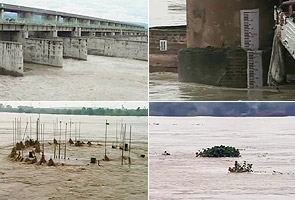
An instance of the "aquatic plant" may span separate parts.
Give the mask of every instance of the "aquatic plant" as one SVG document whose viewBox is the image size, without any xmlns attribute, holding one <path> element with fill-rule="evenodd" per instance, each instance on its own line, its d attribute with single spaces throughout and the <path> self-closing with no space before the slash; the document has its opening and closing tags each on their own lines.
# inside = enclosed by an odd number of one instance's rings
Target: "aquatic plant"
<svg viewBox="0 0 295 200">
<path fill-rule="evenodd" d="M 239 150 L 234 147 L 226 146 L 220 145 L 222 146 L 214 146 L 214 147 L 201 150 L 200 151 L 196 153 L 196 157 L 239 157 L 240 155 L 240 154 Z"/>
<path fill-rule="evenodd" d="M 252 168 L 253 166 L 253 164 L 247 164 L 245 160 L 243 164 L 244 165 L 239 164 L 236 160 L 235 163 L 234 167 L 230 168 L 232 167 L 229 167 L 229 172 L 234 173 L 242 173 L 249 172 L 253 172 Z"/>
</svg>

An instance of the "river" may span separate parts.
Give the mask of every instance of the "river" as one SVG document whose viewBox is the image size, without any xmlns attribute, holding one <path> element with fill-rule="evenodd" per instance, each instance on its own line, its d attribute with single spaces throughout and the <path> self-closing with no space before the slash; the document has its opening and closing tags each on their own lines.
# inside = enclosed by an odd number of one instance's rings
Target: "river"
<svg viewBox="0 0 295 200">
<path fill-rule="evenodd" d="M 88 61 L 80 61 L 72 59 L 64 59 L 64 64 L 63 68 L 59 68 L 42 65 L 25 63 L 25 70 L 24 77 L 20 77 L 0 76 L 0 100 L 29 101 L 35 100 L 38 101 L 75 101 L 122 101 L 126 100 L 131 101 L 142 101 L 147 100 L 148 86 L 148 62 L 136 60 L 121 58 L 108 57 L 88 55 Z"/>
<path fill-rule="evenodd" d="M 129 132 L 130 124 L 132 127 L 132 141 L 139 142 L 148 143 L 148 134 L 147 125 L 148 121 L 147 117 L 140 117 L 124 116 L 120 117 L 114 116 L 99 116 L 77 115 L 61 115 L 45 114 L 41 114 L 41 123 L 45 125 L 45 133 L 44 139 L 52 141 L 55 135 L 58 140 L 59 130 L 54 133 L 53 130 L 53 121 L 62 121 L 62 140 L 64 139 L 65 131 L 65 123 L 75 122 L 71 127 L 71 131 L 72 139 L 79 139 L 79 121 L 80 123 L 80 139 L 87 142 L 93 140 L 99 141 L 103 141 L 105 136 L 105 123 L 107 119 L 110 124 L 108 127 L 108 141 L 116 141 L 116 128 L 118 137 L 119 138 L 121 127 L 121 122 L 126 123 L 127 127 L 128 139 L 129 137 Z M 36 139 L 36 121 L 39 116 L 38 114 L 10 113 L 0 113 L 0 146 L 6 144 L 12 143 L 13 136 L 12 132 L 13 122 L 15 118 L 22 118 L 22 136 L 28 136 L 32 135 L 32 138 Z M 70 128 L 68 124 L 67 133 L 68 138 L 70 134 Z M 31 128 L 30 125 L 30 117 L 31 119 Z"/>
<path fill-rule="evenodd" d="M 154 117 L 150 117 L 150 123 L 149 149 L 150 159 L 150 199 L 219 199 L 223 200 L 236 199 L 295 199 L 295 170 L 294 166 L 295 158 L 295 153 L 294 149 L 295 145 L 294 123 L 295 117 L 269 118 L 242 118 L 190 117 L 182 118 Z M 216 145 L 225 145 L 234 146 L 240 149 L 241 158 L 195 158 L 195 152 L 204 148 L 215 146 Z M 253 164 L 254 173 L 236 174 L 232 174 L 228 173 L 228 167 L 233 167 L 235 159 L 241 162 L 246 161 Z M 164 150 L 170 151 L 171 156 L 162 156 Z"/>
<path fill-rule="evenodd" d="M 149 3 L 149 27 L 164 26 L 169 26 L 186 25 L 186 0 L 150 0 Z"/>
</svg>

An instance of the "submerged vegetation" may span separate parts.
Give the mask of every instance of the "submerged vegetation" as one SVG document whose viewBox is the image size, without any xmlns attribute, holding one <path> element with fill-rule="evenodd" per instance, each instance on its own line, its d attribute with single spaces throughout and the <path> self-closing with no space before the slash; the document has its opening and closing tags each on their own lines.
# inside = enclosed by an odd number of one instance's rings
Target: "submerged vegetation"
<svg viewBox="0 0 295 200">
<path fill-rule="evenodd" d="M 249 172 L 253 172 L 252 168 L 253 164 L 247 164 L 245 160 L 243 164 L 244 165 L 239 164 L 236 160 L 235 163 L 234 167 L 230 168 L 232 167 L 229 167 L 229 172 L 236 173 L 242 173 Z"/>
<path fill-rule="evenodd" d="M 198 150 L 200 151 L 196 153 L 196 157 L 239 157 L 240 155 L 240 154 L 239 150 L 234 147 L 226 146 L 220 145 L 222 146 L 214 146 L 214 147 L 201 150 Z"/>
</svg>

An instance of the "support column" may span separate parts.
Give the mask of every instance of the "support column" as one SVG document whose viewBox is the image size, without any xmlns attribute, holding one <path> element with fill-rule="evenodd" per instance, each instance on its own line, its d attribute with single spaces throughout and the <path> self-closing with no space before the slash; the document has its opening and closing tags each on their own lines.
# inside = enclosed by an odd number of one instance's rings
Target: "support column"
<svg viewBox="0 0 295 200">
<path fill-rule="evenodd" d="M 81 27 L 75 27 L 71 34 L 73 38 L 74 37 L 81 37 Z"/>
<path fill-rule="evenodd" d="M 61 23 L 62 21 L 62 17 L 61 16 L 57 16 L 57 22 Z"/>
</svg>

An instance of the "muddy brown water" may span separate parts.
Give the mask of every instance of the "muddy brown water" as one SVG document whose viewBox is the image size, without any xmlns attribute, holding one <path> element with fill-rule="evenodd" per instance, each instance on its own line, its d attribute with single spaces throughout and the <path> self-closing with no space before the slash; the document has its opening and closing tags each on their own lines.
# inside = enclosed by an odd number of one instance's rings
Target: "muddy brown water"
<svg viewBox="0 0 295 200">
<path fill-rule="evenodd" d="M 295 170 L 294 166 L 295 158 L 295 136 L 294 132 L 295 126 L 294 122 L 295 117 L 269 118 L 227 118 L 205 117 L 189 117 L 183 118 L 151 117 L 150 122 L 149 150 L 150 158 L 150 177 L 149 181 L 150 185 L 150 199 L 219 199 L 223 200 L 238 199 L 295 199 Z M 195 158 L 195 152 L 204 148 L 215 146 L 216 145 L 226 145 L 238 147 L 242 156 L 239 158 Z M 253 164 L 254 173 L 236 174 L 232 174 L 228 173 L 228 167 L 233 167 L 235 159 L 241 162 L 246 161 Z M 162 152 L 167 150 L 172 156 L 163 156 Z"/>
<path fill-rule="evenodd" d="M 148 199 L 148 156 L 142 159 L 141 154 L 148 155 L 148 136 L 147 131 L 148 121 L 147 117 L 82 116 L 68 115 L 41 115 L 41 123 L 45 123 L 45 140 L 53 139 L 53 121 L 57 118 L 63 122 L 69 122 L 70 119 L 75 122 L 81 121 L 81 140 L 86 141 L 91 140 L 100 141 L 101 146 L 94 142 L 92 146 L 85 145 L 81 147 L 67 145 L 67 161 L 62 158 L 64 154 L 63 143 L 61 147 L 61 160 L 55 158 L 55 162 L 67 164 L 64 166 L 50 167 L 45 165 L 41 166 L 36 164 L 27 164 L 23 162 L 16 162 L 12 161 L 7 158 L 11 150 L 12 136 L 12 122 L 15 117 L 22 117 L 22 129 L 25 133 L 25 123 L 31 118 L 34 122 L 38 116 L 37 114 L 0 113 L 0 199 L 78 199 L 127 199 Z M 121 118 L 128 125 L 132 125 L 132 137 L 131 164 L 129 168 L 128 164 L 128 160 L 124 160 L 124 165 L 121 165 L 121 150 L 111 148 L 111 142 L 107 142 L 107 156 L 112 160 L 108 162 L 102 161 L 105 149 L 103 143 L 106 118 L 110 124 L 108 134 L 109 141 L 115 141 L 116 120 L 121 122 Z M 45 148 L 45 154 L 47 158 L 52 157 L 54 144 L 49 145 L 46 141 Z M 100 166 L 89 163 L 91 157 L 95 157 L 100 160 Z M 62 141 L 64 137 L 64 124 L 62 130 Z M 30 128 L 28 128 L 25 135 L 30 134 Z M 74 129 L 72 126 L 72 135 L 74 135 Z M 125 156 L 128 156 L 127 152 L 123 152 Z M 35 130 L 35 124 L 31 130 Z"/>
<path fill-rule="evenodd" d="M 102 101 L 122 101 L 126 100 L 141 101 L 147 100 L 148 85 L 148 62 L 129 59 L 88 55 L 88 61 L 80 61 L 72 59 L 64 59 L 64 64 L 63 68 L 34 64 L 25 63 L 26 70 L 23 77 L 13 77 L 0 75 L 0 96 L 1 100 L 41 100 L 52 101 L 57 100 L 61 101 L 78 100 L 78 101 L 87 100 L 93 101 L 97 100 Z"/>
<path fill-rule="evenodd" d="M 186 25 L 186 0 L 150 0 L 149 2 L 150 10 L 149 21 L 149 25 L 150 27 L 161 26 L 169 26 Z"/>
<path fill-rule="evenodd" d="M 218 87 L 194 83 L 190 83 L 178 82 L 178 73 L 160 72 L 162 73 L 155 72 L 157 73 L 150 73 L 149 92 L 151 102 L 152 101 L 294 101 L 295 97 L 294 93 L 295 87 L 291 85 L 291 88 L 278 90 L 274 88 L 256 89 L 240 89 L 232 88 Z"/>
<path fill-rule="evenodd" d="M 106 119 L 110 125 L 108 127 L 108 141 L 116 141 L 116 128 L 117 130 L 118 139 L 119 139 L 121 127 L 121 122 L 126 123 L 127 127 L 128 139 L 129 137 L 129 126 L 132 125 L 132 141 L 141 142 L 148 142 L 148 134 L 147 125 L 148 121 L 147 117 L 135 117 L 129 116 L 125 117 L 109 116 L 98 116 L 76 115 L 61 115 L 41 114 L 41 123 L 45 125 L 45 134 L 44 139 L 48 141 L 53 140 L 54 136 L 58 139 L 59 137 L 59 129 L 53 133 L 53 121 L 62 121 L 62 140 L 64 140 L 65 128 L 65 123 L 68 122 L 67 131 L 67 139 L 71 135 L 72 140 L 79 138 L 79 122 L 81 123 L 80 128 L 80 139 L 87 142 L 92 140 L 97 141 L 104 141 L 105 133 L 105 125 Z M 36 121 L 39 116 L 38 114 L 10 113 L 0 113 L 0 146 L 7 144 L 12 144 L 13 137 L 12 133 L 13 122 L 15 118 L 22 118 L 22 134 L 21 138 L 23 138 L 31 135 L 34 140 L 36 137 Z M 71 127 L 71 134 L 70 131 L 70 121 L 73 123 Z M 31 119 L 31 128 L 30 125 L 30 117 Z"/>
</svg>

